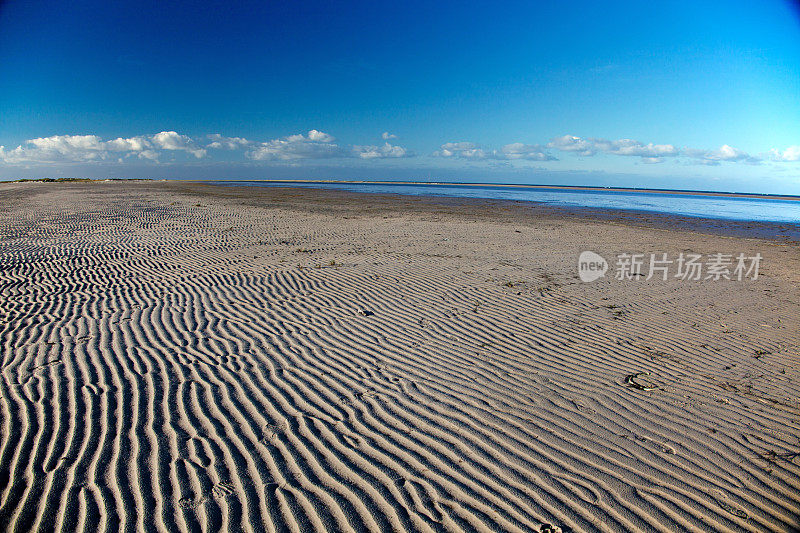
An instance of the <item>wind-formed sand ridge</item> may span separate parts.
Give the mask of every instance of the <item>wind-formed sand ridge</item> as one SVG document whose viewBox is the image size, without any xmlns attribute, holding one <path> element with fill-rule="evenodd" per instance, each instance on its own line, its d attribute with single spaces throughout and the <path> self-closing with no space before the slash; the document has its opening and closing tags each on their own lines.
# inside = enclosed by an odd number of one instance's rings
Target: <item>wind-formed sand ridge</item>
<svg viewBox="0 0 800 533">
<path fill-rule="evenodd" d="M 788 274 L 800 261 L 795 250 L 754 240 L 690 236 L 601 224 L 524 220 L 517 224 L 400 212 L 359 215 L 248 205 L 167 186 L 118 184 L 73 186 L 16 184 L 5 193 L 0 230 L 0 524 L 12 531 L 42 530 L 451 531 L 538 531 L 547 523 L 569 531 L 788 531 L 800 526 L 798 436 L 800 337 L 798 288 Z M 584 285 L 576 277 L 574 258 L 585 248 L 655 246 L 664 251 L 690 248 L 701 251 L 758 250 L 766 254 L 763 278 L 752 283 L 620 282 L 609 279 Z M 633 387 L 625 378 L 640 373 L 653 387 Z"/>
</svg>

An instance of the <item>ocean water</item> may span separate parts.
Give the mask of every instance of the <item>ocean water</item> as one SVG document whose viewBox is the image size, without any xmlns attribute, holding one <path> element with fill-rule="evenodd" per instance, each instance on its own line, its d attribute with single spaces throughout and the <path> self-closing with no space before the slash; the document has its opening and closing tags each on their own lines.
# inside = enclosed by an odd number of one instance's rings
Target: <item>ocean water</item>
<svg viewBox="0 0 800 533">
<path fill-rule="evenodd" d="M 565 207 L 582 207 L 621 210 L 645 211 L 696 217 L 727 220 L 800 223 L 800 199 L 792 200 L 765 198 L 727 197 L 718 196 L 608 190 L 568 190 L 552 188 L 524 188 L 507 186 L 444 184 L 340 183 L 233 181 L 213 181 L 219 185 L 240 185 L 270 187 L 311 187 L 369 193 L 497 199 L 536 202 Z"/>
</svg>

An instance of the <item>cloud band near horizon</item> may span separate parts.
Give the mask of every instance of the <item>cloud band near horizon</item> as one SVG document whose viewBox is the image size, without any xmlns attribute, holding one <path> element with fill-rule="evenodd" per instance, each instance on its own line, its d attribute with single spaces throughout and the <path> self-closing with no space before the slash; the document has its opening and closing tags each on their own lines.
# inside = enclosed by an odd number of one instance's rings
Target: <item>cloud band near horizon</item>
<svg viewBox="0 0 800 533">
<path fill-rule="evenodd" d="M 214 161 L 217 153 L 229 152 L 241 155 L 242 159 L 254 162 L 291 163 L 337 159 L 354 159 L 366 161 L 420 157 L 409 149 L 389 142 L 398 136 L 384 131 L 379 137 L 384 142 L 373 145 L 345 145 L 329 134 L 312 128 L 308 132 L 260 142 L 240 137 L 229 137 L 216 133 L 197 138 L 171 131 L 164 131 L 154 134 L 104 140 L 96 135 L 58 135 L 30 139 L 10 150 L 0 145 L 0 163 L 10 166 L 16 165 L 109 162 L 124 163 L 132 159 L 153 164 L 174 162 L 182 158 L 200 161 Z M 599 154 L 637 158 L 644 163 L 660 163 L 669 159 L 680 160 L 690 164 L 717 165 L 724 163 L 759 164 L 764 161 L 783 162 L 800 162 L 800 145 L 790 146 L 784 150 L 774 149 L 756 156 L 726 144 L 717 149 L 678 148 L 672 144 L 645 143 L 631 139 L 613 140 L 564 135 L 550 139 L 546 144 L 509 143 L 497 149 L 485 148 L 474 142 L 447 142 L 431 153 L 429 157 L 469 161 L 525 161 L 548 162 L 560 161 L 552 152 L 590 158 Z"/>
</svg>

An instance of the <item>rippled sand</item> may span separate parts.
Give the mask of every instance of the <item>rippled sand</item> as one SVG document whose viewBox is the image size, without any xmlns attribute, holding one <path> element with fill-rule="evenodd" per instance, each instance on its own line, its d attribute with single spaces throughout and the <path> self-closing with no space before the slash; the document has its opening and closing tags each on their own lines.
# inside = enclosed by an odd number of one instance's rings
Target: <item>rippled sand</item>
<svg viewBox="0 0 800 533">
<path fill-rule="evenodd" d="M 9 530 L 440 531 L 790 531 L 800 527 L 800 253 L 795 245 L 595 220 L 511 205 L 362 196 L 311 190 L 227 189 L 171 183 L 0 184 L 0 378 L 0 526 Z M 610 256 L 623 252 L 763 253 L 760 279 L 746 282 L 602 281 L 584 285 L 576 277 L 576 256 L 587 248 Z"/>
</svg>

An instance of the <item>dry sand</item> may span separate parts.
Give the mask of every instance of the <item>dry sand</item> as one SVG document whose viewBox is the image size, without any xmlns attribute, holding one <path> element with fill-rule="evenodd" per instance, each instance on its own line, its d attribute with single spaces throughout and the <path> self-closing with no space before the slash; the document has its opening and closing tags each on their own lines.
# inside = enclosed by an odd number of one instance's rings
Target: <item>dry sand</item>
<svg viewBox="0 0 800 533">
<path fill-rule="evenodd" d="M 0 184 L 0 343 L 0 525 L 7 530 L 314 531 L 541 531 L 547 523 L 567 531 L 790 531 L 800 529 L 800 255 L 796 244 L 694 232 L 672 229 L 665 220 L 612 220 L 497 202 L 409 199 L 305 190 L 219 188 L 179 183 Z M 743 282 L 634 281 L 601 280 L 587 285 L 576 279 L 577 255 L 587 248 L 610 256 L 623 252 L 762 253 L 761 277 Z M 632 386 L 625 378 L 640 371 L 657 388 Z"/>
</svg>

